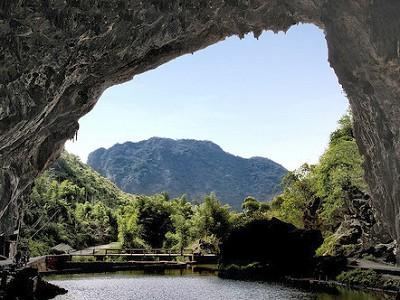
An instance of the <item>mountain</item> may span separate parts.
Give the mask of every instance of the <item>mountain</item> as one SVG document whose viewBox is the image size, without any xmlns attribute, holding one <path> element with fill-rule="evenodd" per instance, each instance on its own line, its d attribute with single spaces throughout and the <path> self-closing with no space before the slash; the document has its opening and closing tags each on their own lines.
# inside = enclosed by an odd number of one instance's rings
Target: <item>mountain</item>
<svg viewBox="0 0 400 300">
<path fill-rule="evenodd" d="M 50 248 L 60 243 L 68 244 L 77 250 L 90 246 L 116 241 L 118 237 L 117 213 L 119 208 L 136 200 L 135 196 L 121 191 L 116 185 L 96 172 L 91 168 L 81 162 L 79 158 L 64 151 L 59 159 L 47 170 L 36 179 L 29 198 L 24 207 L 23 219 L 20 230 L 21 245 L 28 244 L 32 256 L 41 256 L 49 253 Z"/>
<path fill-rule="evenodd" d="M 83 201 L 95 202 L 99 201 L 111 207 L 116 207 L 119 203 L 125 199 L 135 198 L 134 196 L 123 192 L 112 182 L 99 174 L 86 164 L 82 163 L 78 157 L 65 151 L 64 151 L 56 162 L 40 177 L 46 181 L 54 180 L 59 184 L 66 180 L 72 183 L 77 189 L 84 189 L 84 195 L 79 197 L 75 196 L 74 199 L 78 202 L 85 202 Z"/>
<path fill-rule="evenodd" d="M 269 159 L 260 157 L 255 157 L 247 159 L 230 154 L 224 151 L 217 145 L 209 141 L 201 141 L 185 139 L 177 140 L 162 138 L 153 138 L 136 143 L 128 142 L 115 145 L 108 149 L 100 148 L 89 154 L 88 163 L 95 170 L 112 181 L 125 192 L 149 195 L 166 191 L 172 198 L 185 194 L 192 200 L 200 200 L 204 195 L 214 192 L 225 203 L 229 204 L 236 209 L 240 209 L 243 199 L 247 196 L 251 195 L 262 201 L 270 200 L 273 196 L 281 192 L 280 185 L 281 179 L 288 172 L 285 168 Z"/>
</svg>

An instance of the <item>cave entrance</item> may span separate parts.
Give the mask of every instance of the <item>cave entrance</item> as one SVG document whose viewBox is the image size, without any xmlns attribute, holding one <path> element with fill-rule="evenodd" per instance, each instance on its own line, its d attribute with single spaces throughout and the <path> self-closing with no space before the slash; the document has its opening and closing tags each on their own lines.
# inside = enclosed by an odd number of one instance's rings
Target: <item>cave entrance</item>
<svg viewBox="0 0 400 300">
<path fill-rule="evenodd" d="M 228 152 L 246 157 L 265 156 L 283 164 L 287 169 L 293 170 L 305 162 L 316 162 L 326 146 L 330 134 L 336 127 L 338 119 L 347 111 L 348 101 L 328 61 L 328 51 L 323 31 L 313 25 L 302 24 L 293 27 L 286 33 L 263 32 L 258 41 L 249 34 L 242 40 L 235 36 L 194 53 L 180 57 L 155 69 L 136 76 L 132 81 L 107 89 L 91 112 L 80 119 L 80 127 L 77 141 L 67 142 L 66 149 L 86 161 L 89 153 L 99 147 L 110 147 L 116 143 L 144 140 L 156 136 L 178 139 L 189 138 L 214 141 Z"/>
<path fill-rule="evenodd" d="M 187 55 L 137 77 L 130 82 L 107 89 L 92 112 L 82 118 L 77 141 L 67 143 L 67 150 L 78 155 L 85 161 L 89 153 L 100 147 L 109 147 L 118 142 L 136 141 L 157 136 L 169 138 L 184 138 L 213 141 L 232 154 L 246 157 L 263 156 L 270 158 L 291 170 L 300 167 L 304 162 L 315 163 L 326 147 L 330 134 L 336 127 L 338 119 L 346 112 L 348 104 L 335 75 L 327 61 L 327 47 L 322 31 L 313 25 L 299 25 L 291 28 L 288 33 L 275 34 L 267 32 L 260 36 L 258 41 L 248 34 L 242 41 L 235 36 L 192 55 Z M 162 190 L 154 190 L 153 195 Z"/>
<path fill-rule="evenodd" d="M 45 5 L 37 1 L 26 5 L 20 1 L 8 1 L 0 7 L 0 17 L 4 20 L 0 35 L 2 48 L 0 78 L 1 112 L 1 151 L 0 186 L 2 217 L 0 224 L 1 232 L 11 234 L 18 214 L 14 206 L 23 201 L 34 179 L 56 159 L 67 140 L 73 137 L 78 128 L 78 120 L 93 108 L 99 96 L 107 87 L 127 81 L 133 76 L 157 67 L 172 59 L 213 44 L 228 36 L 254 32 L 256 36 L 264 29 L 284 31 L 301 22 L 315 24 L 324 30 L 329 48 L 329 60 L 346 92 L 354 115 L 355 133 L 359 147 L 365 159 L 365 174 L 379 218 L 388 228 L 392 237 L 400 242 L 399 217 L 399 155 L 400 151 L 398 122 L 400 113 L 398 103 L 400 95 L 398 75 L 399 63 L 400 1 L 315 1 L 301 0 L 297 1 L 130 1 L 95 1 L 96 5 L 80 1 L 51 2 Z"/>
</svg>

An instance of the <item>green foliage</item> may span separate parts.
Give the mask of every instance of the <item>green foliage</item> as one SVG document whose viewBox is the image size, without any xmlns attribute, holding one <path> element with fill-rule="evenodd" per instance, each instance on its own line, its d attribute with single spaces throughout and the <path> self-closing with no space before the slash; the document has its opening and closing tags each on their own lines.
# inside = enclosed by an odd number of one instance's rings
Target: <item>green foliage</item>
<svg viewBox="0 0 400 300">
<path fill-rule="evenodd" d="M 117 219 L 111 209 L 118 204 L 131 200 L 135 197 L 123 193 L 110 182 L 82 163 L 77 157 L 64 152 L 54 166 L 37 178 L 31 193 L 30 199 L 23 208 L 23 222 L 21 230 L 21 241 L 28 244 L 33 255 L 42 255 L 47 253 L 50 248 L 60 243 L 70 244 L 73 248 L 82 248 L 88 246 L 115 241 L 117 237 Z"/>
<path fill-rule="evenodd" d="M 398 292 L 400 285 L 400 281 L 395 278 L 384 277 L 380 274 L 372 270 L 354 269 L 354 270 L 343 272 L 336 277 L 336 280 L 350 286 L 357 286 L 377 288 L 382 288 L 386 290 L 392 290 Z"/>
<path fill-rule="evenodd" d="M 316 165 L 304 165 L 297 170 L 288 173 L 283 180 L 283 193 L 275 198 L 270 205 L 271 209 L 269 215 L 291 223 L 299 227 L 318 229 L 322 230 L 326 239 L 318 253 L 332 253 L 336 240 L 332 234 L 339 226 L 343 220 L 343 215 L 349 211 L 350 201 L 347 191 L 352 190 L 366 191 L 366 185 L 363 178 L 362 157 L 359 152 L 353 135 L 351 114 L 347 114 L 340 119 L 338 128 L 331 135 L 328 147 Z"/>
<path fill-rule="evenodd" d="M 166 247 L 180 251 L 200 240 L 203 244 L 211 243 L 214 250 L 218 248 L 219 240 L 230 231 L 232 215 L 229 206 L 221 204 L 214 194 L 205 197 L 204 202 L 198 205 L 193 205 L 183 197 L 172 199 L 165 193 L 149 196 L 136 196 L 123 193 L 112 184 L 85 165 L 72 155 L 63 152 L 62 158 L 52 168 L 37 179 L 33 188 L 30 200 L 25 208 L 22 230 L 22 238 L 29 246 L 33 255 L 42 255 L 48 253 L 50 248 L 60 243 L 70 244 L 74 249 L 81 249 L 90 246 L 109 243 L 118 240 L 123 248 L 157 248 Z"/>
<path fill-rule="evenodd" d="M 135 196 L 121 192 L 116 186 L 84 164 L 76 157 L 65 152 L 53 167 L 37 179 L 33 188 L 30 202 L 26 205 L 23 222 L 22 237 L 27 241 L 33 255 L 44 254 L 52 247 L 61 242 L 66 243 L 77 249 L 119 240 L 123 248 L 158 248 L 165 247 L 180 251 L 189 246 L 196 248 L 200 251 L 218 251 L 219 241 L 228 234 L 233 227 L 242 225 L 252 220 L 275 217 L 299 227 L 321 229 L 325 237 L 325 242 L 318 251 L 319 254 L 332 254 L 337 238 L 333 233 L 340 224 L 348 207 L 347 190 L 355 188 L 361 191 L 367 189 L 363 179 L 362 158 L 358 151 L 353 135 L 351 116 L 344 116 L 339 122 L 339 128 L 331 134 L 329 145 L 317 165 L 304 165 L 284 177 L 282 184 L 283 192 L 270 203 L 260 202 L 252 197 L 245 198 L 242 204 L 243 213 L 233 213 L 228 205 L 223 205 L 213 193 L 205 197 L 202 203 L 193 205 L 183 197 L 172 199 L 165 193 L 149 196 Z"/>
<path fill-rule="evenodd" d="M 66 180 L 70 181 L 75 185 L 81 188 L 82 193 L 80 197 L 76 200 L 82 203 L 85 202 L 101 202 L 110 207 L 117 207 L 123 200 L 130 199 L 134 196 L 124 193 L 110 181 L 100 175 L 90 167 L 80 161 L 80 159 L 76 156 L 68 153 L 64 151 L 50 170 L 48 171 L 51 177 L 59 182 Z"/>
<path fill-rule="evenodd" d="M 368 270 L 357 269 L 349 271 L 343 272 L 336 277 L 337 281 L 341 282 L 348 285 L 353 286 L 375 287 L 380 286 L 383 284 L 383 280 L 381 275 L 372 270 Z"/>
<path fill-rule="evenodd" d="M 114 241 L 118 230 L 116 217 L 113 214 L 110 208 L 104 205 L 104 203 L 100 202 L 93 204 L 86 202 L 83 204 L 80 203 L 76 204 L 75 213 L 76 218 L 80 221 L 82 230 L 84 233 L 84 239 L 93 242 L 90 244 L 100 243 L 104 244 L 109 242 Z"/>
<path fill-rule="evenodd" d="M 132 202 L 125 205 L 119 208 L 117 215 L 118 215 L 118 239 L 121 244 L 123 248 L 127 249 L 136 248 L 149 248 L 145 241 L 141 239 L 140 234 L 141 230 L 138 224 L 138 218 L 136 208 Z"/>
<path fill-rule="evenodd" d="M 205 244 L 211 244 L 213 249 L 218 249 L 219 239 L 229 232 L 233 214 L 227 205 L 222 205 L 214 194 L 207 196 L 202 204 L 193 205 L 183 197 L 172 199 L 165 193 L 149 196 L 136 196 L 123 193 L 107 180 L 82 163 L 74 156 L 64 152 L 61 157 L 54 166 L 37 179 L 31 193 L 31 198 L 24 210 L 24 216 L 22 230 L 22 239 L 27 242 L 33 255 L 42 255 L 48 253 L 50 248 L 60 243 L 70 244 L 74 249 L 81 249 L 90 246 L 109 243 L 118 240 L 123 248 L 157 248 L 166 247 L 180 251 L 200 240 Z"/>
<path fill-rule="evenodd" d="M 210 195 L 206 196 L 203 203 L 195 207 L 194 211 L 193 220 L 193 226 L 192 228 L 194 236 L 203 237 L 207 236 L 214 235 L 219 239 L 229 232 L 231 227 L 230 216 L 230 209 L 228 205 L 222 205 L 220 201 L 216 198 L 215 194 L 211 193 Z"/>
<path fill-rule="evenodd" d="M 173 200 L 171 205 L 173 209 L 173 213 L 170 217 L 172 222 L 173 227 L 173 231 L 167 232 L 165 236 L 166 240 L 164 246 L 182 252 L 184 248 L 188 247 L 190 243 L 192 238 L 191 234 L 193 209 L 192 210 L 192 205 L 183 198 Z"/>
<path fill-rule="evenodd" d="M 316 220 L 311 221 L 312 225 L 305 224 L 305 214 L 309 205 L 315 202 L 318 198 L 315 188 L 315 166 L 311 166 L 306 163 L 297 170 L 288 173 L 284 178 L 282 182 L 283 188 L 283 192 L 280 196 L 275 197 L 271 204 L 272 210 L 270 214 L 286 222 L 292 223 L 298 227 L 310 227 L 315 228 L 318 221 Z"/>
<path fill-rule="evenodd" d="M 249 196 L 250 197 L 246 197 L 242 205 L 243 212 L 248 215 L 252 215 L 259 211 L 260 209 L 261 204 L 253 197 Z"/>
<path fill-rule="evenodd" d="M 346 208 L 345 197 L 346 188 L 355 187 L 360 190 L 366 190 L 366 184 L 363 178 L 364 175 L 362 166 L 363 160 L 360 154 L 353 135 L 351 115 L 345 115 L 339 122 L 339 127 L 336 131 L 332 133 L 329 146 L 327 150 L 321 158 L 319 163 L 316 168 L 317 186 L 317 192 L 320 197 L 324 198 L 323 206 L 320 215 L 325 225 L 332 230 L 336 228 L 340 223 L 342 219 L 343 212 Z"/>
<path fill-rule="evenodd" d="M 269 219 L 271 215 L 270 213 L 272 209 L 272 204 L 274 203 L 268 202 L 261 202 L 254 198 L 255 197 L 247 196 L 243 201 L 242 205 L 243 211 L 240 213 L 231 214 L 230 218 L 230 222 L 234 228 L 242 226 L 251 221 L 257 219 Z"/>
<path fill-rule="evenodd" d="M 343 116 L 338 122 L 339 125 L 337 129 L 332 133 L 331 132 L 330 140 L 330 144 L 335 144 L 336 142 L 345 141 L 353 141 L 354 137 L 352 125 L 352 118 L 351 111 L 347 111 L 349 112 Z"/>
<path fill-rule="evenodd" d="M 316 254 L 321 256 L 324 255 L 334 255 L 334 250 L 337 243 L 338 238 L 336 235 L 332 234 L 329 234 L 331 235 L 327 235 L 324 239 L 324 243 L 321 246 L 317 251 Z"/>
<path fill-rule="evenodd" d="M 218 245 L 221 238 L 228 233 L 232 225 L 231 221 L 233 214 L 227 205 L 222 205 L 213 193 L 205 198 L 204 202 L 198 205 L 193 205 L 187 201 L 184 197 L 177 198 L 170 200 L 165 193 L 152 196 L 138 196 L 134 201 L 128 202 L 123 205 L 117 210 L 118 218 L 118 237 L 124 248 L 143 248 L 150 247 L 154 248 L 165 247 L 182 252 L 187 246 L 199 245 L 199 241 L 203 244 L 210 244 L 214 251 L 218 251 Z"/>
<path fill-rule="evenodd" d="M 170 203 L 167 196 L 164 194 L 151 197 L 139 197 L 136 202 L 136 206 L 138 217 L 138 224 L 141 228 L 141 235 L 142 239 L 148 242 L 151 247 L 156 248 L 161 248 L 165 240 L 165 234 L 173 229 L 171 217 L 172 211 Z"/>
<path fill-rule="evenodd" d="M 44 253 L 48 253 L 49 249 L 49 245 L 42 241 L 32 240 L 28 240 L 28 247 L 30 251 L 30 256 L 34 257 L 43 255 Z"/>
</svg>

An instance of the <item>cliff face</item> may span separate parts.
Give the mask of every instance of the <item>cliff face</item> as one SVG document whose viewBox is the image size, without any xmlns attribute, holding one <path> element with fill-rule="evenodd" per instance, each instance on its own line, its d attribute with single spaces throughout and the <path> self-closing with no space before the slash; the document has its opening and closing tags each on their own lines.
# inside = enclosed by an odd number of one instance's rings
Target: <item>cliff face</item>
<svg viewBox="0 0 400 300">
<path fill-rule="evenodd" d="M 202 200 L 203 197 L 211 192 L 215 192 L 219 199 L 237 209 L 241 209 L 241 205 L 244 198 L 250 195 L 255 197 L 259 200 L 270 200 L 273 196 L 281 191 L 280 185 L 282 177 L 286 174 L 287 170 L 278 164 L 266 158 L 257 157 L 246 159 L 226 153 L 217 145 L 208 141 L 186 140 L 176 140 L 161 138 L 151 138 L 151 139 L 135 143 L 129 142 L 122 144 L 117 144 L 108 149 L 100 148 L 89 155 L 88 164 L 98 172 L 112 181 L 125 192 L 150 195 L 167 191 L 170 197 L 178 197 L 185 194 L 192 200 Z"/>
<path fill-rule="evenodd" d="M 1 231 L 10 230 L 14 221 L 16 202 L 21 199 L 34 178 L 58 156 L 66 140 L 73 137 L 78 129 L 78 119 L 91 110 L 100 95 L 107 87 L 131 79 L 134 75 L 156 67 L 180 55 L 198 50 L 234 34 L 239 35 L 253 31 L 256 36 L 264 29 L 287 30 L 291 25 L 301 22 L 314 23 L 325 31 L 329 49 L 329 60 L 349 98 L 354 115 L 357 139 L 360 149 L 365 156 L 366 175 L 379 217 L 389 228 L 392 236 L 400 240 L 399 214 L 400 210 L 400 159 L 400 107 L 398 103 L 400 96 L 399 70 L 400 64 L 400 2 L 396 0 L 251 0 L 200 0 L 192 1 L 170 0 L 84 0 L 3 0 L 0 5 L 0 159 Z"/>
</svg>

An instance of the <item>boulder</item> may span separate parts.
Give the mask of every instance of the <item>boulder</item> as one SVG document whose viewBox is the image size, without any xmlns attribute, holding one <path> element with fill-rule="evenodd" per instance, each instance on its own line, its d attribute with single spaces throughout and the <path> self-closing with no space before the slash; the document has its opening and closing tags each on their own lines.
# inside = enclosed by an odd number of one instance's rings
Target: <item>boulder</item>
<svg viewBox="0 0 400 300">
<path fill-rule="evenodd" d="M 387 263 L 392 263 L 392 264 L 396 263 L 396 242 L 393 241 L 393 242 L 385 244 L 378 244 L 370 247 L 364 250 L 360 253 L 360 257 L 372 257 L 376 260 L 381 261 Z"/>
<path fill-rule="evenodd" d="M 0 295 L 1 299 L 40 300 L 44 300 L 51 299 L 59 295 L 67 293 L 67 290 L 56 286 L 45 281 L 41 278 L 37 270 L 33 268 L 25 268 L 17 270 L 4 270 L 1 274 L 2 282 L 1 280 Z"/>
<path fill-rule="evenodd" d="M 232 265 L 244 266 L 257 264 L 258 274 L 261 269 L 266 277 L 279 278 L 286 275 L 290 275 L 303 276 L 312 273 L 315 265 L 315 250 L 322 244 L 323 240 L 320 230 L 310 230 L 298 229 L 293 225 L 273 218 L 269 220 L 264 219 L 252 221 L 233 230 L 221 244 L 221 255 L 220 260 L 221 270 L 225 270 L 227 266 Z"/>
</svg>

